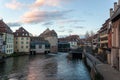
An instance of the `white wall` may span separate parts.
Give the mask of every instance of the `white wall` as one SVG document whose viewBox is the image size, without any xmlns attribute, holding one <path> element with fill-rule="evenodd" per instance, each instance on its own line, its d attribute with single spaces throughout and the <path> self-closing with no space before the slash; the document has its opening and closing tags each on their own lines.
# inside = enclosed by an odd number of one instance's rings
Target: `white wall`
<svg viewBox="0 0 120 80">
<path fill-rule="evenodd" d="M 79 47 L 78 46 L 76 41 L 70 41 L 72 42 L 68 42 L 70 43 L 70 47 L 71 49 L 75 49 Z"/>
</svg>

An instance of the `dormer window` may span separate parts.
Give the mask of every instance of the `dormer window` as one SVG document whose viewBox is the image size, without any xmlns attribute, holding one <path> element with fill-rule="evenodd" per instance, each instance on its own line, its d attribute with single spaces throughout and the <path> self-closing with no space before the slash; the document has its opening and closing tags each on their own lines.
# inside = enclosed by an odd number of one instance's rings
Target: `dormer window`
<svg viewBox="0 0 120 80">
<path fill-rule="evenodd" d="M 24 33 L 21 35 L 24 36 Z"/>
</svg>

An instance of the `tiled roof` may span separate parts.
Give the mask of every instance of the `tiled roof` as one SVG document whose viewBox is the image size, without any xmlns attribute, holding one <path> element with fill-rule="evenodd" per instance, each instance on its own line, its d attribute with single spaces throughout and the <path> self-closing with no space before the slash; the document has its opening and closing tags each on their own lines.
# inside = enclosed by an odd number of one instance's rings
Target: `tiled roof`
<svg viewBox="0 0 120 80">
<path fill-rule="evenodd" d="M 0 20 L 0 32 L 4 33 L 8 33 L 12 34 L 13 33 L 9 26 L 4 22 L 2 21 L 4 20 Z"/>
<path fill-rule="evenodd" d="M 77 35 L 71 35 L 67 37 L 66 36 L 67 41 L 75 41 L 80 40 L 80 37 Z"/>
<path fill-rule="evenodd" d="M 72 35 L 68 36 L 64 38 L 59 38 L 58 41 L 60 42 L 64 42 L 75 41 L 79 42 L 80 41 L 80 37 L 77 35 Z"/>
<path fill-rule="evenodd" d="M 42 34 L 40 34 L 41 37 L 45 37 L 52 36 L 56 36 L 57 38 L 57 33 L 53 30 L 46 29 Z"/>
<path fill-rule="evenodd" d="M 29 32 L 22 27 L 21 26 L 18 30 L 17 29 L 15 33 L 14 31 L 14 36 L 17 37 L 30 37 Z"/>
<path fill-rule="evenodd" d="M 30 40 L 33 41 L 44 41 L 46 40 L 42 37 L 30 37 Z"/>
</svg>

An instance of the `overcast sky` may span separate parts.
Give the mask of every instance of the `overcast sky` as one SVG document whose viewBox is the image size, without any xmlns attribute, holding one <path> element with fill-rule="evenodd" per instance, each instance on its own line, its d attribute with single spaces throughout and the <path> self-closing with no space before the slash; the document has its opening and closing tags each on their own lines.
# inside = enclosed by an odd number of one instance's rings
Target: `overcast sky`
<svg viewBox="0 0 120 80">
<path fill-rule="evenodd" d="M 3 18 L 4 22 L 6 22 L 11 28 L 14 31 L 20 27 L 23 26 L 26 30 L 34 35 L 38 35 L 43 32 L 46 28 L 54 29 L 58 34 L 59 35 L 64 35 L 75 34 L 82 35 L 86 33 L 86 31 L 90 31 L 92 30 L 95 32 L 100 28 L 105 21 L 105 20 L 109 18 L 109 9 L 114 7 L 112 6 L 115 6 L 112 4 L 118 0 L 0 0 L 0 18 Z"/>
</svg>

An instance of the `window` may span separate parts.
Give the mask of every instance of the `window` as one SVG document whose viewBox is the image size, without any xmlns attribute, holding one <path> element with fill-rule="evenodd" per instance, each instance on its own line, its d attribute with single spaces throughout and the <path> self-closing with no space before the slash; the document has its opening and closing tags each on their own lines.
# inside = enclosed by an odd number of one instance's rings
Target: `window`
<svg viewBox="0 0 120 80">
<path fill-rule="evenodd" d="M 25 39 L 28 40 L 28 37 Z"/>
<path fill-rule="evenodd" d="M 26 35 L 27 36 L 28 36 L 27 32 Z"/>
<path fill-rule="evenodd" d="M 16 35 L 18 36 L 18 32 Z"/>
<path fill-rule="evenodd" d="M 28 42 L 25 43 L 28 44 Z"/>
<path fill-rule="evenodd" d="M 39 45 L 39 48 L 42 48 L 42 45 Z"/>
<path fill-rule="evenodd" d="M 24 36 L 24 33 L 21 35 Z"/>
<path fill-rule="evenodd" d="M 45 44 L 45 48 L 48 49 L 50 48 L 50 45 L 49 44 Z"/>
<path fill-rule="evenodd" d="M 23 48 L 23 46 L 20 47 Z"/>
<path fill-rule="evenodd" d="M 22 40 L 24 40 L 23 36 L 21 39 Z"/>
<path fill-rule="evenodd" d="M 28 48 L 28 46 L 25 47 Z"/>
<path fill-rule="evenodd" d="M 35 45 L 33 44 L 31 44 L 30 47 L 31 49 L 35 49 Z"/>
<path fill-rule="evenodd" d="M 17 40 L 16 43 L 17 45 Z"/>
<path fill-rule="evenodd" d="M 21 44 L 24 44 L 24 42 L 21 42 Z"/>
<path fill-rule="evenodd" d="M 17 38 L 16 39 L 17 41 Z"/>
<path fill-rule="evenodd" d="M 23 30 L 22 30 L 23 32 L 25 31 Z"/>
</svg>

